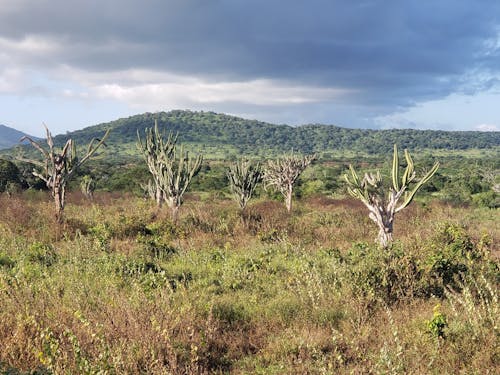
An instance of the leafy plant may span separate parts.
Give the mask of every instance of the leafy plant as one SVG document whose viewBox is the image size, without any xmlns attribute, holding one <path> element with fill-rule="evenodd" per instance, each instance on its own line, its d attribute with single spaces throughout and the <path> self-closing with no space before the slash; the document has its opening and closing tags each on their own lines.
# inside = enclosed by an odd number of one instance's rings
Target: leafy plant
<svg viewBox="0 0 500 375">
<path fill-rule="evenodd" d="M 442 305 L 438 304 L 433 308 L 433 315 L 432 319 L 426 321 L 426 325 L 428 330 L 432 337 L 437 338 L 445 338 L 445 330 L 448 326 L 447 317 L 440 311 Z"/>
</svg>

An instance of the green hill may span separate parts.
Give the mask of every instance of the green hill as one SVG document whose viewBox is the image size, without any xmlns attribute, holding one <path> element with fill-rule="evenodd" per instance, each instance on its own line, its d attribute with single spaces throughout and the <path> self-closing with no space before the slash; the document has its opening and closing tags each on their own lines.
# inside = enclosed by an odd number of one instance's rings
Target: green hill
<svg viewBox="0 0 500 375">
<path fill-rule="evenodd" d="M 440 131 L 400 129 L 382 130 L 351 129 L 328 125 L 313 124 L 298 126 L 278 125 L 210 112 L 199 112 L 174 110 L 170 112 L 148 113 L 133 116 L 93 126 L 56 137 L 56 143 L 62 144 L 68 137 L 72 137 L 79 145 L 86 144 L 94 137 L 100 137 L 106 129 L 112 129 L 107 142 L 109 154 L 114 158 L 136 158 L 138 154 L 135 144 L 137 139 L 137 130 L 143 136 L 145 128 L 153 126 L 156 119 L 162 131 L 179 133 L 179 141 L 191 149 L 205 154 L 207 158 L 231 158 L 240 154 L 260 156 L 274 155 L 292 150 L 308 153 L 316 152 L 325 155 L 350 155 L 357 154 L 370 155 L 391 152 L 394 143 L 413 150 L 452 150 L 497 149 L 500 145 L 500 132 L 476 132 Z"/>
</svg>

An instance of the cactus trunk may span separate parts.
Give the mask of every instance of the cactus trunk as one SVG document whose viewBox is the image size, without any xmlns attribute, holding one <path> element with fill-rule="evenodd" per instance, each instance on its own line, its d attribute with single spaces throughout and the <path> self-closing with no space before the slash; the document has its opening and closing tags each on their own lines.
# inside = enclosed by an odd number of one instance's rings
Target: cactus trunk
<svg viewBox="0 0 500 375">
<path fill-rule="evenodd" d="M 291 212 L 292 206 L 293 189 L 293 185 L 289 183 L 288 188 L 285 194 L 285 202 L 286 208 L 288 212 Z"/>
</svg>

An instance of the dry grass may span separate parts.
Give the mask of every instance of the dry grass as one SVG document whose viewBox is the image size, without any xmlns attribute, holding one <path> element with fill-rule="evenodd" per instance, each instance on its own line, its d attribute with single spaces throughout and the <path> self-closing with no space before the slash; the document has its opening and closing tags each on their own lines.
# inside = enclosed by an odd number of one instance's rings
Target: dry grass
<svg viewBox="0 0 500 375">
<path fill-rule="evenodd" d="M 166 210 L 158 213 L 150 203 L 132 196 L 100 193 L 92 203 L 75 194 L 68 198 L 65 227 L 58 229 L 53 220 L 51 203 L 44 195 L 0 197 L 0 371 L 14 373 L 33 371 L 59 373 L 164 373 L 187 374 L 224 373 L 246 374 L 335 373 L 494 373 L 499 370 L 498 329 L 491 326 L 491 312 L 497 311 L 498 269 L 497 257 L 500 234 L 497 211 L 457 208 L 434 202 L 424 205 L 415 203 L 395 218 L 395 248 L 385 255 L 372 244 L 377 231 L 366 215 L 366 209 L 355 201 L 317 196 L 296 203 L 291 216 L 279 202 L 258 201 L 241 215 L 231 200 L 202 201 L 193 194 L 182 208 L 178 226 L 173 225 Z M 428 327 L 438 302 L 446 319 L 445 337 L 434 337 Z"/>
</svg>

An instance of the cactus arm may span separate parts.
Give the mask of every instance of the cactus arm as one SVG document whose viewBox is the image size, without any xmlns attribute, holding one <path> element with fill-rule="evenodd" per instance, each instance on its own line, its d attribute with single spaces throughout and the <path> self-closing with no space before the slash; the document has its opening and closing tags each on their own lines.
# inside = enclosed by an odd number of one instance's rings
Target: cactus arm
<svg viewBox="0 0 500 375">
<path fill-rule="evenodd" d="M 399 159 L 397 146 L 398 145 L 394 144 L 393 164 L 392 169 L 392 177 L 393 187 L 395 191 L 399 191 L 400 190 L 399 181 Z"/>
<path fill-rule="evenodd" d="M 353 181 L 353 184 L 356 186 L 360 186 L 360 181 L 358 176 L 355 170 L 352 165 L 349 165 L 349 167 Z"/>
<path fill-rule="evenodd" d="M 76 169 L 77 169 L 85 162 L 98 150 L 101 145 L 105 145 L 105 141 L 111 131 L 108 129 L 102 139 L 95 138 L 91 140 L 86 155 L 80 160 L 76 162 L 74 166 L 70 166 L 70 169 L 65 179 L 69 179 Z M 73 143 L 70 139 L 66 144 L 62 154 L 65 155 L 65 151 L 66 147 L 72 148 L 72 153 L 74 152 L 76 153 L 74 145 L 71 144 Z M 73 158 L 76 159 L 75 154 L 72 154 Z M 94 146 L 94 142 L 99 142 Z"/>
<path fill-rule="evenodd" d="M 407 162 L 407 166 L 404 173 L 402 180 L 402 186 L 406 186 L 413 180 L 415 176 L 414 169 L 414 164 L 410 154 L 407 149 L 405 149 L 404 154 L 405 154 L 405 158 Z"/>
<path fill-rule="evenodd" d="M 410 192 L 408 192 L 403 203 L 395 210 L 395 212 L 399 212 L 410 204 L 418 190 L 435 174 L 439 167 L 439 162 L 436 162 L 431 169 L 414 187 Z"/>
<path fill-rule="evenodd" d="M 44 149 L 43 148 L 38 142 L 34 141 L 31 137 L 27 136 L 22 136 L 24 137 L 20 138 L 19 142 L 22 142 L 26 140 L 30 142 L 31 145 L 41 152 L 44 157 L 47 158 L 49 157 L 49 153 Z"/>
</svg>

